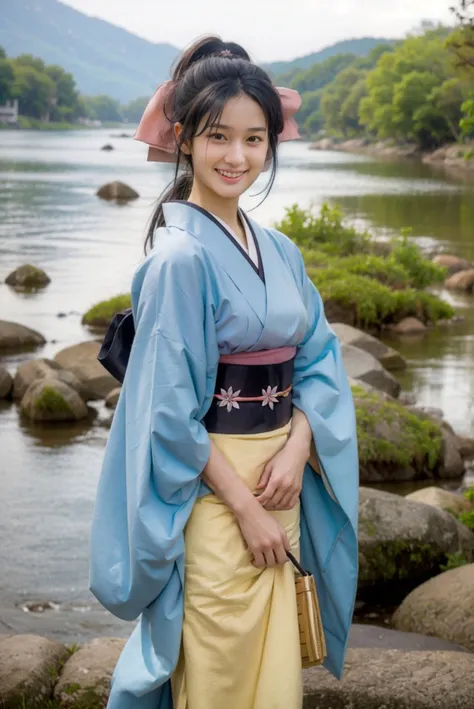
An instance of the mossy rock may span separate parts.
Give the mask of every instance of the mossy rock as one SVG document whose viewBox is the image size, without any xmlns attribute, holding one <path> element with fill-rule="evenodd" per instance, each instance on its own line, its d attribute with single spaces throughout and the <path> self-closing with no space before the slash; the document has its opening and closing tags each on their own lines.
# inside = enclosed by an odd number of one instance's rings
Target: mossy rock
<svg viewBox="0 0 474 709">
<path fill-rule="evenodd" d="M 125 310 L 131 307 L 131 298 L 129 294 L 121 294 L 104 301 L 99 302 L 88 310 L 84 315 L 82 319 L 82 323 L 94 328 L 106 328 L 116 314 Z"/>
<path fill-rule="evenodd" d="M 352 389 L 356 412 L 361 482 L 375 482 L 416 479 L 432 478 L 442 463 L 442 432 L 440 426 L 429 418 L 420 416 L 410 411 L 398 402 L 384 400 L 375 393 L 367 391 L 356 385 Z"/>
<path fill-rule="evenodd" d="M 21 266 L 7 276 L 5 283 L 19 289 L 32 290 L 42 288 L 50 283 L 50 279 L 46 273 L 41 269 L 30 264 L 26 264 Z"/>
<path fill-rule="evenodd" d="M 88 413 L 87 406 L 76 391 L 63 382 L 51 377 L 46 377 L 31 383 L 21 401 L 21 412 L 31 420 L 40 422 L 67 421 L 75 421 L 87 417 Z"/>
<path fill-rule="evenodd" d="M 459 552 L 469 561 L 474 557 L 474 534 L 447 511 L 380 490 L 361 487 L 359 510 L 359 595 L 363 596 L 386 587 L 396 592 L 398 584 L 402 590 L 410 590 L 440 572 L 450 555 Z"/>
</svg>

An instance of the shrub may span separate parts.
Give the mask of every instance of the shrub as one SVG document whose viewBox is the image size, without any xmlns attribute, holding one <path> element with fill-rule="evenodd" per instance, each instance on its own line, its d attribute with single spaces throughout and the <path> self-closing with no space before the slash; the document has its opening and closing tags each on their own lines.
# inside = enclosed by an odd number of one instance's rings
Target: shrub
<svg viewBox="0 0 474 709">
<path fill-rule="evenodd" d="M 368 251 L 370 247 L 370 234 L 366 232 L 358 232 L 355 227 L 344 225 L 343 220 L 343 214 L 339 207 L 330 207 L 326 202 L 322 207 L 319 216 L 315 216 L 311 211 L 302 209 L 296 203 L 287 209 L 284 218 L 274 226 L 289 237 L 300 247 L 313 248 L 318 245 L 327 253 L 335 255 L 348 255 L 362 251 Z"/>
<path fill-rule="evenodd" d="M 85 313 L 82 319 L 82 323 L 94 327 L 107 327 L 115 314 L 131 307 L 131 299 L 129 294 L 122 294 L 96 304 Z"/>
</svg>

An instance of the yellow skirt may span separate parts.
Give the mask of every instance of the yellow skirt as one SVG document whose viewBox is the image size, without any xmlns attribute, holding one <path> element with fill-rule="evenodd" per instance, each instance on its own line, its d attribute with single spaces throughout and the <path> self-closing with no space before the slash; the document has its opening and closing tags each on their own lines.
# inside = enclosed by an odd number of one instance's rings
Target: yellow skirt
<svg viewBox="0 0 474 709">
<path fill-rule="evenodd" d="M 214 493 L 198 499 L 185 529 L 185 572 L 183 632 L 180 659 L 171 680 L 174 709 L 302 709 L 302 675 L 296 602 L 294 569 L 291 563 L 263 569 L 254 566 L 239 527 L 231 511 Z M 249 435 L 210 434 L 211 438 L 249 488 L 254 491 L 266 464 L 286 443 L 291 423 L 275 431 Z M 299 558 L 299 504 L 291 510 L 270 512 L 283 525 L 289 538 L 293 554 Z"/>
</svg>

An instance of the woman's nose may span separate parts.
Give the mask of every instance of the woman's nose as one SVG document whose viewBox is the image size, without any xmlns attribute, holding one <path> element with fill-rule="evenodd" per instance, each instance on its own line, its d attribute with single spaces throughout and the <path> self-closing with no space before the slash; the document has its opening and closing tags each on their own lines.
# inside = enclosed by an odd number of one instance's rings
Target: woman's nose
<svg viewBox="0 0 474 709">
<path fill-rule="evenodd" d="M 226 158 L 227 162 L 237 165 L 242 164 L 245 160 L 244 149 L 244 145 L 239 141 L 233 141 L 228 144 L 228 149 L 226 154 Z"/>
</svg>

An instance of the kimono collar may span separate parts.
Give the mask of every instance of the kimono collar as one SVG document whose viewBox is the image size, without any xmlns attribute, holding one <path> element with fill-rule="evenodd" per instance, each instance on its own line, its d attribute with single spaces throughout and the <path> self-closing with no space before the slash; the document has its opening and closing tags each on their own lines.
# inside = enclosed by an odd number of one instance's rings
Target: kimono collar
<svg viewBox="0 0 474 709">
<path fill-rule="evenodd" d="M 204 245 L 212 254 L 247 300 L 263 323 L 265 317 L 266 303 L 265 276 L 264 267 L 265 257 L 262 258 L 260 248 L 265 237 L 262 229 L 252 220 L 244 216 L 252 231 L 259 260 L 259 267 L 257 268 L 246 252 L 218 220 L 210 213 L 194 204 L 184 201 L 171 201 L 163 204 L 163 211 L 166 227 L 176 227 L 188 232 Z"/>
</svg>

